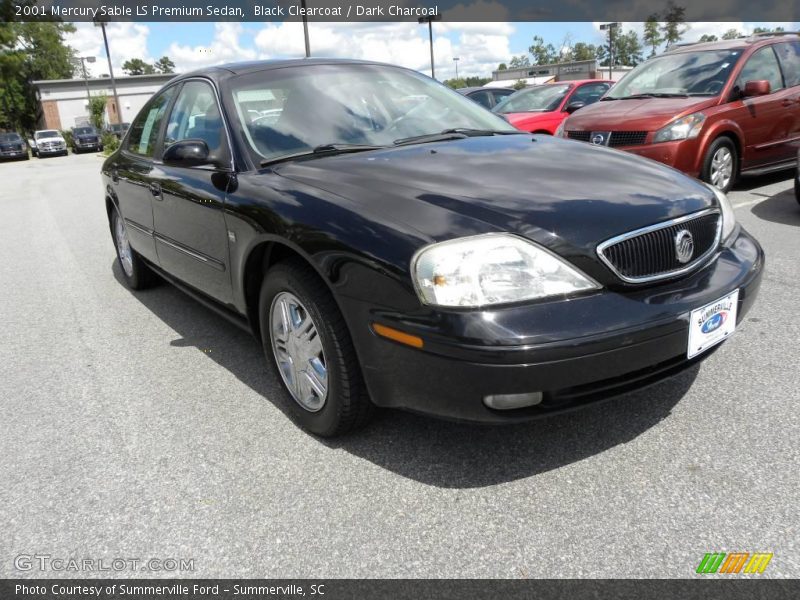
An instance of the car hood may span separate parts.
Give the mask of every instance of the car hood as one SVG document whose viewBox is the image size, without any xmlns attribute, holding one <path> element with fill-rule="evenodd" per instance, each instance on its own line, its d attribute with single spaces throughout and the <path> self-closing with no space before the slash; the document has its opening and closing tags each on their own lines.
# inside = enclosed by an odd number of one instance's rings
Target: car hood
<svg viewBox="0 0 800 600">
<path fill-rule="evenodd" d="M 505 231 L 527 237 L 576 262 L 596 261 L 595 246 L 610 237 L 715 205 L 715 196 L 706 186 L 658 163 L 615 150 L 557 138 L 523 135 L 472 138 L 283 163 L 273 169 L 280 175 L 345 198 L 363 211 L 410 226 L 420 232 L 425 241 L 438 241 L 489 232 Z"/>
<path fill-rule="evenodd" d="M 98 137 L 100 135 L 98 134 L 78 134 L 74 136 L 77 139 L 85 139 L 89 138 L 93 139 Z"/>
<path fill-rule="evenodd" d="M 696 112 L 717 104 L 718 97 L 691 97 L 689 98 L 647 98 L 596 102 L 581 109 L 568 118 L 566 126 L 567 130 L 609 131 L 618 130 L 655 131 L 663 127 L 676 118 Z"/>
<path fill-rule="evenodd" d="M 65 142 L 64 138 L 60 136 L 55 136 L 57 137 L 51 137 L 35 139 L 36 143 L 53 142 Z"/>
</svg>

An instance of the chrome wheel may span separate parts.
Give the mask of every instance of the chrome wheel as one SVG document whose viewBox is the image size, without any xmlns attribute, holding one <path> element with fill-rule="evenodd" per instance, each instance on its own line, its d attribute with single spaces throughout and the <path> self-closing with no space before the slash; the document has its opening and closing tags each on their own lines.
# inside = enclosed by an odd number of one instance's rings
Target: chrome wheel
<svg viewBox="0 0 800 600">
<path fill-rule="evenodd" d="M 723 190 L 727 188 L 731 180 L 733 173 L 733 156 L 729 148 L 722 146 L 713 154 L 710 172 L 711 183 L 716 187 Z"/>
<path fill-rule="evenodd" d="M 307 309 L 296 296 L 288 292 L 281 292 L 273 299 L 270 310 L 270 323 L 271 343 L 278 369 L 285 384 L 294 399 L 305 409 L 311 412 L 316 412 L 322 409 L 326 401 L 328 389 L 328 378 L 327 365 L 318 330 Z"/>
<path fill-rule="evenodd" d="M 118 255 L 120 263 L 127 277 L 133 277 L 133 261 L 132 252 L 125 227 L 121 217 L 117 214 L 115 218 L 115 237 Z"/>
</svg>

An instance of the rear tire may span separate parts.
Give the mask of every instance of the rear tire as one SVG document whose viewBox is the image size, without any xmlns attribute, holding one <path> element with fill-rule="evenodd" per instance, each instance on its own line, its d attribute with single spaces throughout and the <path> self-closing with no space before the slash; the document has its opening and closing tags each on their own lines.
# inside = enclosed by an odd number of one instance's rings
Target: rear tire
<svg viewBox="0 0 800 600">
<path fill-rule="evenodd" d="M 357 357 L 348 328 L 329 289 L 314 271 L 300 259 L 290 259 L 274 265 L 266 275 L 260 292 L 259 307 L 261 337 L 267 361 L 275 370 L 290 398 L 289 404 L 291 416 L 306 430 L 323 437 L 339 436 L 363 426 L 369 421 L 374 408 L 368 396 Z"/>
<path fill-rule="evenodd" d="M 716 139 L 710 146 L 705 157 L 701 174 L 701 179 L 726 193 L 730 190 L 738 177 L 739 161 L 738 153 L 734 143 L 730 138 L 722 136 Z"/>
<path fill-rule="evenodd" d="M 127 234 L 127 230 L 123 220 L 116 209 L 112 209 L 110 221 L 112 237 L 117 254 L 117 258 L 126 286 L 133 290 L 147 289 L 157 282 L 157 277 L 140 256 L 130 245 Z"/>
</svg>

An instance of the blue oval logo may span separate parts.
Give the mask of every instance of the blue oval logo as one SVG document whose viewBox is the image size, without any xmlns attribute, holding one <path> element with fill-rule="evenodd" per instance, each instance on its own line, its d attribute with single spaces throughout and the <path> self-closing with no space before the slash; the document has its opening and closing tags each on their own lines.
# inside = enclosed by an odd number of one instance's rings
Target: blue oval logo
<svg viewBox="0 0 800 600">
<path fill-rule="evenodd" d="M 712 316 L 703 323 L 701 327 L 701 331 L 705 334 L 710 333 L 720 328 L 725 322 L 727 318 L 727 312 L 723 311 Z"/>
</svg>

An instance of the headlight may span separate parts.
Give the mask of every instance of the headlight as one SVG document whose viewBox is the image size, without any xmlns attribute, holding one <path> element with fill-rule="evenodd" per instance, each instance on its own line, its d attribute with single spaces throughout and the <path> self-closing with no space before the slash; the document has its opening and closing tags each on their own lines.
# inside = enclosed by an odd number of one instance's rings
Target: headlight
<svg viewBox="0 0 800 600">
<path fill-rule="evenodd" d="M 654 139 L 654 143 L 697 138 L 699 134 L 706 117 L 701 113 L 695 113 L 676 120 L 656 132 Z"/>
<path fill-rule="evenodd" d="M 566 137 L 565 130 L 565 126 L 566 118 L 565 120 L 561 122 L 555 131 L 554 136 L 557 137 Z"/>
<path fill-rule="evenodd" d="M 722 217 L 722 230 L 721 241 L 724 242 L 728 239 L 733 232 L 736 224 L 736 219 L 735 214 L 726 194 L 714 186 L 709 184 L 706 185 L 713 191 L 719 203 Z"/>
<path fill-rule="evenodd" d="M 412 276 L 421 301 L 425 304 L 455 307 L 477 307 L 542 298 L 600 288 L 598 284 L 544 248 L 512 234 L 486 234 L 438 243 L 424 248 L 415 255 L 411 265 Z"/>
</svg>

